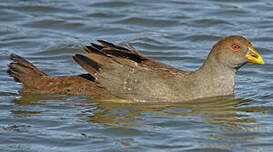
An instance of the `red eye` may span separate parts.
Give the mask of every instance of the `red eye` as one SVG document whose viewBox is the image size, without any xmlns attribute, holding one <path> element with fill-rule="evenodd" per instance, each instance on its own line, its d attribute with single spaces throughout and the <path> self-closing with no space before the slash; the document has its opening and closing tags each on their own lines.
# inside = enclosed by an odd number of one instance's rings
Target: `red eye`
<svg viewBox="0 0 273 152">
<path fill-rule="evenodd" d="M 235 50 L 239 49 L 239 45 L 233 44 L 232 47 L 233 50 Z"/>
</svg>

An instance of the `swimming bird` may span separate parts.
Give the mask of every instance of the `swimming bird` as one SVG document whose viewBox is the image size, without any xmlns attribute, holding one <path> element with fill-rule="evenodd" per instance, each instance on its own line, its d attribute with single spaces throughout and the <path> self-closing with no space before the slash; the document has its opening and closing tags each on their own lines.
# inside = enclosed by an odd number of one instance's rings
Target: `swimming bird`
<svg viewBox="0 0 273 152">
<path fill-rule="evenodd" d="M 86 55 L 76 54 L 73 57 L 74 61 L 82 67 L 88 73 L 84 74 L 71 76 L 50 76 L 36 67 L 25 59 L 15 54 L 11 54 L 10 58 L 13 62 L 9 64 L 8 73 L 13 77 L 15 81 L 23 83 L 23 88 L 18 92 L 23 93 L 48 94 L 58 94 L 81 95 L 98 97 L 108 99 L 112 99 L 133 102 L 172 102 L 187 101 L 206 97 L 234 95 L 235 74 L 240 67 L 250 62 L 258 64 L 264 64 L 264 61 L 257 51 L 253 48 L 252 44 L 245 38 L 241 36 L 229 36 L 223 38 L 213 46 L 209 54 L 201 67 L 195 71 L 184 71 L 156 61 L 144 56 L 128 43 L 127 48 L 125 48 L 102 40 L 98 40 L 99 44 L 92 43 L 84 48 Z"/>
</svg>

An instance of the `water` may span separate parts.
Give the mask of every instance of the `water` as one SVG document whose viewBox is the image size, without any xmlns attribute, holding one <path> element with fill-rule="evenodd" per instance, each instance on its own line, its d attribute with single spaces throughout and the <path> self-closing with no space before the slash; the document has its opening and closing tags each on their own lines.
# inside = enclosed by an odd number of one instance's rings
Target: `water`
<svg viewBox="0 0 273 152">
<path fill-rule="evenodd" d="M 258 152 L 273 151 L 273 92 L 273 70 L 272 66 L 273 48 L 273 3 L 269 0 L 248 1 L 244 0 L 237 1 L 223 0 L 198 0 L 192 1 L 176 0 L 162 1 L 164 0 L 150 1 L 140 0 L 136 1 L 92 0 L 81 0 L 77 1 L 69 0 L 58 1 L 54 0 L 0 0 L 0 134 L 0 150 L 7 152 L 43 152 L 52 151 L 56 152 L 67 151 L 181 151 L 193 152 L 198 151 L 249 151 Z M 76 53 L 83 52 L 81 48 L 85 45 L 98 39 L 102 39 L 119 44 L 130 43 L 144 54 L 158 61 L 163 62 L 184 70 L 194 70 L 198 68 L 206 57 L 210 49 L 220 38 L 231 34 L 242 35 L 249 39 L 265 60 L 266 65 L 249 64 L 240 69 L 236 78 L 236 97 L 223 97 L 198 100 L 193 103 L 166 104 L 122 104 L 96 101 L 89 97 L 58 95 L 22 95 L 18 94 L 21 84 L 14 82 L 6 73 L 9 53 L 15 53 L 25 57 L 50 75 L 71 75 L 85 72 L 78 65 L 73 62 L 71 56 Z"/>
</svg>

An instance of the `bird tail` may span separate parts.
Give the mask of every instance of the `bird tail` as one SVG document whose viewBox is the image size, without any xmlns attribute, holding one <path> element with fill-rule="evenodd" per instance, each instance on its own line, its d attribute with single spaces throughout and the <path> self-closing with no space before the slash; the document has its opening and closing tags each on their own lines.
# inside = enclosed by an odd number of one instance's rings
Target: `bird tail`
<svg viewBox="0 0 273 152">
<path fill-rule="evenodd" d="M 38 69 L 38 68 L 31 63 L 29 62 L 25 59 L 15 54 L 11 54 L 10 57 L 10 58 L 13 62 L 8 65 L 9 69 L 8 67 L 7 73 L 14 78 L 15 81 L 20 82 L 24 84 L 28 82 L 25 81 L 28 81 L 33 78 L 36 77 L 46 76 L 47 74 Z"/>
</svg>

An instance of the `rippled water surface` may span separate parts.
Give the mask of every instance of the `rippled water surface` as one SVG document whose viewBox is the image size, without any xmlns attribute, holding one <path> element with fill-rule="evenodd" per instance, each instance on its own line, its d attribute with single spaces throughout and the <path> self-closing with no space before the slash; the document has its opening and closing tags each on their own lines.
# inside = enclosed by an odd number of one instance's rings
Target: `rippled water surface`
<svg viewBox="0 0 273 152">
<path fill-rule="evenodd" d="M 188 151 L 192 152 L 197 151 L 249 151 L 258 152 L 273 151 L 273 75 L 273 2 L 269 0 L 258 0 L 254 1 L 242 0 L 199 0 L 189 1 L 183 0 L 153 1 L 139 0 L 135 1 L 115 0 L 62 0 L 0 0 L 0 7 L 0 151 L 10 152 L 17 151 L 23 152 L 92 151 Z M 96 101 L 89 97 L 58 95 L 22 95 L 18 93 L 21 84 L 14 82 L 6 73 L 10 53 L 15 53 L 25 57 L 47 73 L 55 76 L 76 74 L 85 72 L 73 62 L 71 56 L 77 52 L 83 53 L 81 48 L 85 45 L 98 39 L 103 39 L 122 45 L 129 42 L 146 56 L 184 70 L 195 70 L 202 64 L 210 49 L 220 38 L 231 34 L 242 35 L 248 38 L 262 55 L 266 64 L 262 65 L 249 64 L 240 69 L 236 77 L 236 97 L 223 97 L 198 100 L 190 103 L 164 104 L 122 104 Z"/>
</svg>

